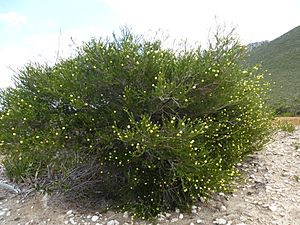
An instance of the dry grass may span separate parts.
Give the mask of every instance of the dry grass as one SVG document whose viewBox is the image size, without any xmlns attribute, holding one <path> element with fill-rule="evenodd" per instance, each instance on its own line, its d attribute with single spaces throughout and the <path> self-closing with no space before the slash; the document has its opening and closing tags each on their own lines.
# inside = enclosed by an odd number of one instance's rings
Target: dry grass
<svg viewBox="0 0 300 225">
<path fill-rule="evenodd" d="M 276 122 L 281 123 L 287 123 L 291 124 L 295 126 L 299 126 L 300 124 L 300 117 L 276 117 L 275 120 Z"/>
</svg>

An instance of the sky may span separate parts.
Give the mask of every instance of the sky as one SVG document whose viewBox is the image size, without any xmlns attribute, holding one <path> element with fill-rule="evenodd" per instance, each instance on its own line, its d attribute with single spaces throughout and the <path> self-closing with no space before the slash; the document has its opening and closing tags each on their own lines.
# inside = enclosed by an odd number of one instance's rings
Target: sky
<svg viewBox="0 0 300 225">
<path fill-rule="evenodd" d="M 217 24 L 229 30 L 235 28 L 240 39 L 244 44 L 267 40 L 271 41 L 292 29 L 300 24 L 300 0 L 164 0 L 41 0 L 0 0 L 0 89 L 13 85 L 12 77 L 17 74 L 19 69 L 30 62 L 40 62 L 55 63 L 58 57 L 67 57 L 73 52 L 76 46 L 81 46 L 82 42 L 95 38 L 110 36 L 114 32 L 118 32 L 122 26 L 128 26 L 135 34 L 153 34 L 159 30 L 175 39 L 185 39 L 205 45 L 209 37 L 215 30 Z"/>
</svg>

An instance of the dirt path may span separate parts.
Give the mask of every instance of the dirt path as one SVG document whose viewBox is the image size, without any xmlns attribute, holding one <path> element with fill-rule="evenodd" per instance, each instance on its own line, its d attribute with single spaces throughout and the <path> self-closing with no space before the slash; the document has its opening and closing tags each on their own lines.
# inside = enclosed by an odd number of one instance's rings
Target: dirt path
<svg viewBox="0 0 300 225">
<path fill-rule="evenodd" d="M 275 135 L 274 141 L 270 144 L 262 151 L 249 157 L 248 161 L 241 165 L 241 169 L 245 174 L 245 182 L 239 185 L 236 192 L 231 195 L 225 196 L 221 193 L 215 196 L 215 199 L 203 204 L 193 207 L 190 213 L 181 214 L 179 211 L 165 214 L 159 217 L 158 224 L 188 225 L 205 224 L 250 225 L 300 225 L 300 128 L 299 126 L 293 134 L 281 133 Z M 126 214 L 116 214 L 109 212 L 102 214 L 95 212 L 78 213 L 71 209 L 64 209 L 60 206 L 56 206 L 52 204 L 48 197 L 40 194 L 30 195 L 26 197 L 24 194 L 15 194 L 10 191 L 0 188 L 0 224 L 15 225 L 45 224 L 52 225 L 68 224 L 89 225 L 148 224 L 144 222 L 132 221 L 130 217 Z M 0 173 L 0 182 L 5 182 L 5 177 Z"/>
</svg>

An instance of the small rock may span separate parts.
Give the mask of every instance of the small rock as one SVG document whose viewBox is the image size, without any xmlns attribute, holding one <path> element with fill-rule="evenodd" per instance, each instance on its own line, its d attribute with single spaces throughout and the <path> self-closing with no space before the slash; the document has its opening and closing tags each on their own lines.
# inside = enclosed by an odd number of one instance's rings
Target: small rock
<svg viewBox="0 0 300 225">
<path fill-rule="evenodd" d="M 222 218 L 219 218 L 214 221 L 213 222 L 213 223 L 221 225 L 224 225 L 228 222 L 226 220 Z"/>
<path fill-rule="evenodd" d="M 226 206 L 222 205 L 220 208 L 220 211 L 226 211 L 227 210 Z"/>
<path fill-rule="evenodd" d="M 167 218 L 171 217 L 171 214 L 169 213 L 165 213 L 165 215 Z"/>
<path fill-rule="evenodd" d="M 70 222 L 68 221 L 64 221 L 64 224 L 68 224 Z"/>
<path fill-rule="evenodd" d="M 272 205 L 268 207 L 272 212 L 273 212 L 277 210 L 277 206 L 276 205 Z"/>
<path fill-rule="evenodd" d="M 190 225 L 194 225 L 193 221 L 192 223 L 191 221 Z"/>
<path fill-rule="evenodd" d="M 107 225 L 119 225 L 119 222 L 116 220 L 109 220 L 111 221 L 107 222 Z"/>
<path fill-rule="evenodd" d="M 179 217 L 179 219 L 183 219 L 184 215 L 183 217 L 183 214 L 180 214 Z"/>
<path fill-rule="evenodd" d="M 123 218 L 128 218 L 128 215 L 129 217 L 127 210 L 125 213 L 124 211 Z"/>
<path fill-rule="evenodd" d="M 67 211 L 66 215 L 70 215 L 74 212 L 72 210 L 68 210 L 70 211 Z"/>
<path fill-rule="evenodd" d="M 69 220 L 71 224 L 75 225 L 76 224 L 78 223 L 73 219 L 75 218 L 71 217 Z"/>
<path fill-rule="evenodd" d="M 175 212 L 178 213 L 180 213 L 180 209 L 176 208 L 175 207 Z"/>
<path fill-rule="evenodd" d="M 172 218 L 171 221 L 171 223 L 179 221 L 178 220 L 178 218 Z"/>
<path fill-rule="evenodd" d="M 203 220 L 199 219 L 197 219 L 196 223 L 199 224 L 203 222 Z"/>
<path fill-rule="evenodd" d="M 95 215 L 93 216 L 92 216 L 91 220 L 94 222 L 96 222 L 99 218 L 100 217 Z"/>
</svg>

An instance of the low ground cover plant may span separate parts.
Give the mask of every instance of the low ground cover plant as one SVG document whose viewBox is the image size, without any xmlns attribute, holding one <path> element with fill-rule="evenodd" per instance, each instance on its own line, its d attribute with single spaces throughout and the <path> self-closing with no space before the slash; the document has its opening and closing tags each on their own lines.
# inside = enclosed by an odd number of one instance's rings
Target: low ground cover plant
<svg viewBox="0 0 300 225">
<path fill-rule="evenodd" d="M 165 47 L 160 39 L 149 40 L 124 29 L 119 37 L 115 35 L 109 39 L 94 39 L 78 48 L 75 55 L 52 66 L 44 64 L 29 64 L 19 71 L 15 78 L 15 87 L 1 91 L 0 138 L 0 152 L 5 155 L 4 164 L 7 175 L 12 179 L 19 182 L 30 182 L 69 191 L 84 190 L 84 195 L 91 194 L 98 197 L 112 200 L 111 206 L 121 210 L 130 210 L 133 214 L 144 217 L 153 217 L 162 211 L 176 208 L 185 209 L 199 199 L 204 198 L 215 192 L 225 192 L 229 190 L 231 182 L 239 173 L 234 166 L 249 154 L 261 149 L 270 134 L 270 126 L 272 122 L 272 113 L 265 103 L 265 98 L 268 88 L 258 67 L 243 68 L 245 49 L 231 34 L 225 36 L 216 35 L 207 49 L 197 47 L 190 48 L 186 46 L 173 49 Z"/>
</svg>

